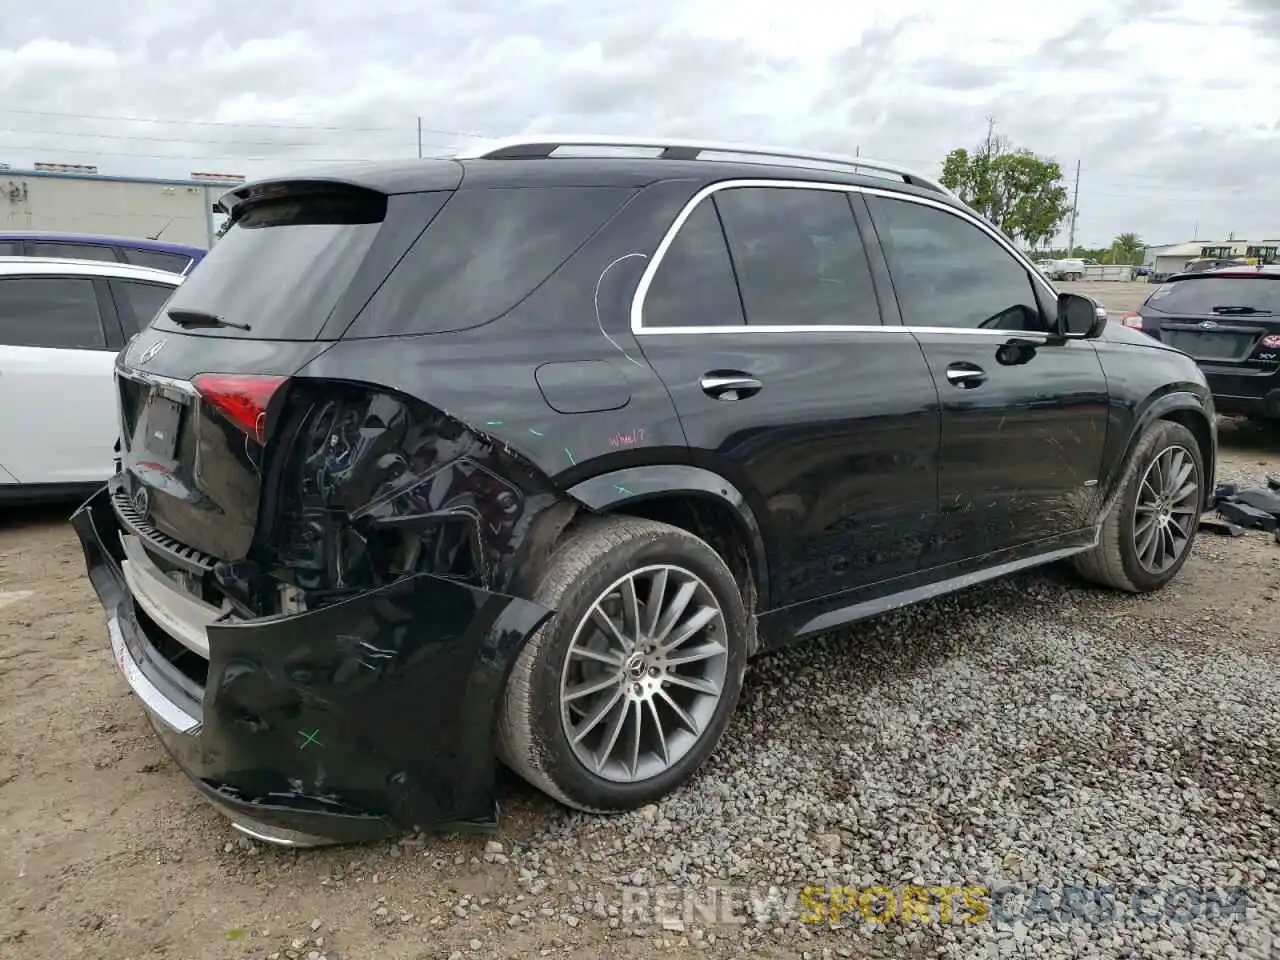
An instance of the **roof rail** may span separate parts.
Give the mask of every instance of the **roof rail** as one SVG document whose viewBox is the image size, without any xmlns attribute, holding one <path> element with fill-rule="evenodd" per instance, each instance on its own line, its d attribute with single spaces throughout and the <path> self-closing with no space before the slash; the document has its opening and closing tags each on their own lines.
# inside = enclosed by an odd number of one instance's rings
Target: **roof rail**
<svg viewBox="0 0 1280 960">
<path fill-rule="evenodd" d="M 549 158 L 556 150 L 567 147 L 602 147 L 658 149 L 662 159 L 692 160 L 701 159 L 703 153 L 719 153 L 761 158 L 760 162 L 771 160 L 803 161 L 868 170 L 896 175 L 906 183 L 954 197 L 953 193 L 939 183 L 897 163 L 841 154 L 753 144 L 641 136 L 528 134 L 485 141 L 455 154 L 455 159 L 518 159 Z"/>
</svg>

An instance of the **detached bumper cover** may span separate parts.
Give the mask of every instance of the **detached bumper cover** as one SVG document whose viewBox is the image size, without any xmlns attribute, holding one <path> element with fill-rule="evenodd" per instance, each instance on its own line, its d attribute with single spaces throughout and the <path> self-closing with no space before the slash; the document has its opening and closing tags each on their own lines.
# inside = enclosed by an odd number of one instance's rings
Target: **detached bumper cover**
<svg viewBox="0 0 1280 960">
<path fill-rule="evenodd" d="M 346 842 L 374 839 L 408 829 L 496 824 L 495 761 L 492 738 L 497 701 L 518 648 L 553 612 L 539 605 L 428 575 L 416 575 L 314 612 L 210 625 L 207 678 L 174 665 L 192 653 L 172 655 L 156 625 L 133 602 L 122 569 L 121 528 L 104 487 L 72 515 L 91 581 L 105 609 L 112 651 L 125 679 L 146 708 L 163 746 L 201 792 L 244 830 L 281 842 L 282 832 Z"/>
</svg>

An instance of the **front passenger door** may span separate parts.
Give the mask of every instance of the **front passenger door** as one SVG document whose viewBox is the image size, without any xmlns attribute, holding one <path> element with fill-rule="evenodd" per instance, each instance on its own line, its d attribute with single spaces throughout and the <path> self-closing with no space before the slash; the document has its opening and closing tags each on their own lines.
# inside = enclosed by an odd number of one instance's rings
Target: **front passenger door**
<svg viewBox="0 0 1280 960">
<path fill-rule="evenodd" d="M 696 462 L 733 482 L 748 500 L 770 545 L 771 607 L 793 606 L 794 628 L 850 602 L 850 590 L 878 591 L 877 582 L 915 573 L 936 512 L 937 394 L 918 346 L 903 329 L 884 327 L 864 243 L 845 191 L 778 185 L 722 188 L 698 203 L 658 263 L 644 300 L 638 343 L 670 391 Z"/>
<path fill-rule="evenodd" d="M 1002 549 L 1034 554 L 1054 538 L 1074 538 L 1091 527 L 1087 506 L 1100 475 L 1106 436 L 1108 393 L 1100 360 L 1092 342 L 1050 338 L 1057 300 L 1003 241 L 961 212 L 927 201 L 868 194 L 866 200 L 891 273 L 903 324 L 914 333 L 925 354 L 942 400 L 938 525 L 922 566 L 934 567 L 973 559 Z"/>
</svg>

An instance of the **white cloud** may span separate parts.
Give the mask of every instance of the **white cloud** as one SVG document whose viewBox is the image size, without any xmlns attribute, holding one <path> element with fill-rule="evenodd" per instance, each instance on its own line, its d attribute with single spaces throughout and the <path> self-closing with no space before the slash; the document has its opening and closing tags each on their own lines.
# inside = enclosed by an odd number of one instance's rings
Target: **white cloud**
<svg viewBox="0 0 1280 960">
<path fill-rule="evenodd" d="M 1049 9 L 1015 0 L 965 4 L 918 0 L 871 0 L 839 5 L 820 0 L 671 0 L 602 4 L 568 0 L 442 0 L 427 7 L 404 0 L 322 0 L 141 2 L 117 9 L 66 0 L 48 0 L 7 23 L 0 45 L 0 159 L 19 167 L 39 159 L 98 164 L 104 172 L 180 176 L 193 169 L 231 169 L 255 176 L 323 160 L 412 156 L 417 148 L 417 117 L 422 116 L 428 153 L 467 142 L 466 132 L 498 135 L 528 130 L 625 131 L 806 145 L 897 159 L 934 174 L 948 149 L 977 142 L 990 115 L 1016 144 L 1057 158 L 1070 179 L 1078 159 L 1082 166 L 1078 238 L 1093 245 L 1129 229 L 1155 240 L 1184 238 L 1198 221 L 1200 234 L 1273 235 L 1280 231 L 1280 205 L 1271 187 L 1280 152 L 1274 91 L 1280 87 L 1280 10 L 1272 0 L 1083 0 Z"/>
</svg>

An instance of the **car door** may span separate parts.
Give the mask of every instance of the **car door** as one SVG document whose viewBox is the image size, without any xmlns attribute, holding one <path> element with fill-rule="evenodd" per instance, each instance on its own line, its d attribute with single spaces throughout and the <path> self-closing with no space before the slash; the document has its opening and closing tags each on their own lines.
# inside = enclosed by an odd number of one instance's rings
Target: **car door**
<svg viewBox="0 0 1280 960">
<path fill-rule="evenodd" d="M 110 476 L 118 427 L 113 382 L 113 363 L 119 337 L 109 336 L 99 292 L 91 278 L 70 276 L 30 275 L 0 277 L 0 411 L 0 462 L 23 484 L 99 483 Z"/>
<path fill-rule="evenodd" d="M 738 485 L 759 519 L 769 548 L 772 607 L 822 600 L 839 607 L 850 590 L 915 571 L 936 512 L 937 393 L 916 342 L 900 328 L 883 327 L 866 252 L 845 191 L 782 183 L 759 185 L 720 184 L 702 198 L 658 251 L 651 276 L 638 298 L 637 338 L 647 358 L 670 390 L 695 460 Z"/>
<path fill-rule="evenodd" d="M 1080 533 L 1090 527 L 1087 506 L 1100 475 L 1106 438 L 1108 393 L 1100 360 L 1092 343 L 1050 336 L 1056 317 L 1056 296 L 993 230 L 960 211 L 929 200 L 869 191 L 864 198 L 887 261 L 903 322 L 920 343 L 942 399 L 938 526 L 925 558 L 926 567 L 953 563 L 1016 547 L 1035 553 L 1034 545 Z"/>
</svg>

